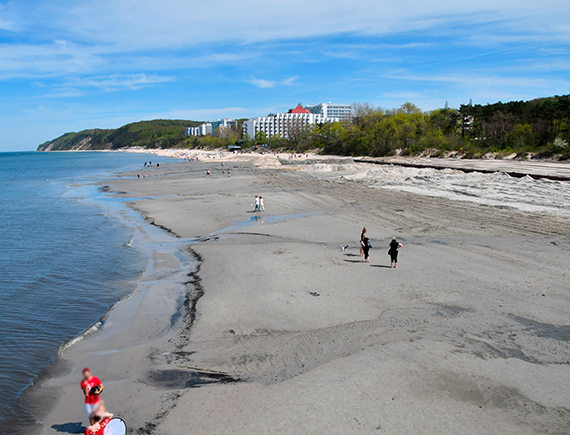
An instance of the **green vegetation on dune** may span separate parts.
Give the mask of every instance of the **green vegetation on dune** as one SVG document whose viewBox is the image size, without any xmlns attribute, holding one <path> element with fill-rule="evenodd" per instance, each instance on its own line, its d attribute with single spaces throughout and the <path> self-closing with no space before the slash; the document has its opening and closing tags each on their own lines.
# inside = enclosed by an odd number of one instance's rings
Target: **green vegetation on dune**
<svg viewBox="0 0 570 435">
<path fill-rule="evenodd" d="M 464 105 L 459 109 L 440 109 L 424 113 L 415 105 L 407 103 L 397 109 L 385 110 L 365 104 L 355 104 L 355 117 L 350 122 L 315 125 L 294 134 L 289 142 L 298 151 L 319 148 L 328 154 L 363 156 L 387 156 L 397 154 L 416 155 L 431 149 L 431 155 L 444 155 L 446 151 L 463 152 L 466 157 L 479 157 L 487 153 L 510 154 L 534 153 L 544 157 L 570 158 L 570 95 L 535 100 L 483 105 Z"/>
</svg>

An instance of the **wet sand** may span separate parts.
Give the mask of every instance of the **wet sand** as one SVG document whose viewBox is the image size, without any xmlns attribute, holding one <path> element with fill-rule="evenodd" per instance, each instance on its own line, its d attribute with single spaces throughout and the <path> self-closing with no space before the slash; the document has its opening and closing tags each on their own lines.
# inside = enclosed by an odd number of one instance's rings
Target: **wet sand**
<svg viewBox="0 0 570 435">
<path fill-rule="evenodd" d="M 133 296 L 113 309 L 101 331 L 71 347 L 64 356 L 70 369 L 47 382 L 62 398 L 43 420 L 44 433 L 68 433 L 85 420 L 78 383 L 82 366 L 89 365 L 106 386 L 104 396 L 109 408 L 126 419 L 135 434 L 164 434 L 381 433 L 392 434 L 568 433 L 570 422 L 570 297 L 568 283 L 570 268 L 570 219 L 379 189 L 297 170 L 308 161 L 280 163 L 271 158 L 243 159 L 224 165 L 232 168 L 232 179 L 221 173 L 219 162 L 167 164 L 142 181 L 125 176 L 110 187 L 124 197 L 148 197 L 130 204 L 152 224 L 169 230 L 179 240 L 165 239 L 152 267 Z M 368 266 L 357 253 L 361 227 L 366 226 L 374 246 Z M 398 270 L 390 270 L 387 244 L 394 234 L 403 244 Z M 266 216 L 255 219 L 250 205 L 256 193 L 266 198 Z M 207 166 L 213 169 L 211 179 L 204 177 Z M 188 252 L 180 258 L 178 248 Z"/>
</svg>

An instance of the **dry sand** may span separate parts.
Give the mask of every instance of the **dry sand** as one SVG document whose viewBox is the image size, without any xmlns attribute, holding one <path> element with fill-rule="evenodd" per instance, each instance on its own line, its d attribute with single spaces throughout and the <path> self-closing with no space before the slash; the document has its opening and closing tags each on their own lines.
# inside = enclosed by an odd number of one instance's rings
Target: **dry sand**
<svg viewBox="0 0 570 435">
<path fill-rule="evenodd" d="M 196 434 L 419 434 L 565 434 L 570 433 L 570 259 L 570 219 L 375 188 L 299 170 L 299 163 L 264 157 L 252 163 L 246 157 L 224 165 L 233 169 L 231 180 L 221 173 L 218 160 L 201 163 L 175 163 L 151 172 L 151 178 L 139 180 L 125 176 L 111 187 L 125 197 L 147 197 L 130 204 L 148 220 L 179 236 L 145 246 L 157 251 L 135 294 L 115 308 L 99 332 L 71 347 L 65 355 L 69 367 L 45 385 L 61 397 L 51 412 L 42 419 L 43 433 L 75 432 L 85 420 L 79 383 L 81 367 L 89 365 L 105 384 L 104 397 L 110 409 L 126 419 L 133 433 L 169 435 Z M 387 244 L 394 234 L 403 242 L 398 270 L 388 268 Z M 361 227 L 366 226 L 374 246 L 368 266 L 357 253 Z M 268 212 L 257 221 L 250 212 L 254 195 L 264 195 Z M 178 248 L 189 246 L 192 266 Z M 213 177 L 205 178 L 206 167 L 213 167 Z M 139 236 L 150 230 L 142 223 Z"/>
</svg>

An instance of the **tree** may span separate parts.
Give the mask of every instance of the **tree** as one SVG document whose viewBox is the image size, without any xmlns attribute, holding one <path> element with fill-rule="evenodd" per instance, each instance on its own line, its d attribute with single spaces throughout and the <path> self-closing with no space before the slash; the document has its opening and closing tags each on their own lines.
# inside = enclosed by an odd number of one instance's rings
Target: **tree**
<svg viewBox="0 0 570 435">
<path fill-rule="evenodd" d="M 366 102 L 362 103 L 352 103 L 353 117 L 353 122 L 358 125 L 359 125 L 364 118 L 375 112 L 374 107 L 369 103 Z"/>
<path fill-rule="evenodd" d="M 256 133 L 254 138 L 255 144 L 259 144 L 259 145 L 263 144 L 267 144 L 268 140 L 267 136 L 264 131 L 260 131 Z"/>
<path fill-rule="evenodd" d="M 401 107 L 401 111 L 407 115 L 411 115 L 415 113 L 422 113 L 421 109 L 417 106 L 413 104 L 410 102 L 405 102 Z"/>
<path fill-rule="evenodd" d="M 528 148 L 532 148 L 534 145 L 534 137 L 531 126 L 528 124 L 516 124 L 506 135 L 506 141 L 507 145 L 516 150 L 520 150 Z"/>
<path fill-rule="evenodd" d="M 250 135 L 246 133 L 245 134 L 243 134 L 241 141 L 242 139 L 244 146 L 251 146 L 253 143 L 253 141 Z"/>
<path fill-rule="evenodd" d="M 501 111 L 502 112 L 495 112 L 490 120 L 484 123 L 483 128 L 488 145 L 496 147 L 499 149 L 504 149 L 507 144 L 507 136 L 516 124 L 517 117 L 510 113 Z"/>
</svg>

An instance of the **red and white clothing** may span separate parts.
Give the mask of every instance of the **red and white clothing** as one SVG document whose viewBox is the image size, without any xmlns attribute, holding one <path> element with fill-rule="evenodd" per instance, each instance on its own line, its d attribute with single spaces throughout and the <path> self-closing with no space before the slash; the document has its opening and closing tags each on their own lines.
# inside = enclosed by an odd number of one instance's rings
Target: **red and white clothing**
<svg viewBox="0 0 570 435">
<path fill-rule="evenodd" d="M 86 435 L 104 435 L 105 428 L 110 421 L 110 418 L 105 418 L 99 422 L 99 429 L 96 431 L 91 430 L 89 427 L 86 430 Z"/>
<path fill-rule="evenodd" d="M 90 392 L 85 398 L 85 410 L 88 416 L 88 418 L 96 408 L 101 399 L 98 394 L 91 394 L 92 388 L 98 386 L 103 385 L 99 378 L 94 376 L 87 380 L 83 380 L 81 383 L 81 389 L 84 391 L 87 387 Z"/>
</svg>

